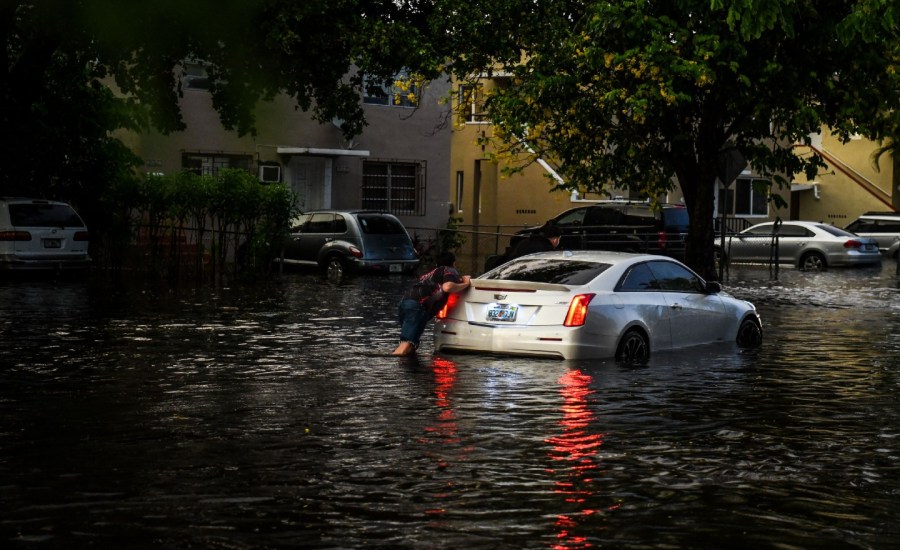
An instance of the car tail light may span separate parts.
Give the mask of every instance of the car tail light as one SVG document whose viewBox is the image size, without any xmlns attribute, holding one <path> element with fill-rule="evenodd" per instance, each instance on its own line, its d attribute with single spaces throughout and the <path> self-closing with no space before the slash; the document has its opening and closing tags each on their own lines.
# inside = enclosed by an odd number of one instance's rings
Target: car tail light
<svg viewBox="0 0 900 550">
<path fill-rule="evenodd" d="M 32 240 L 31 234 L 26 231 L 2 231 L 0 234 L 0 241 L 28 241 Z"/>
<path fill-rule="evenodd" d="M 589 294 L 580 294 L 575 296 L 570 303 L 568 311 L 564 322 L 564 326 L 572 327 L 575 326 L 581 326 L 584 324 L 588 310 L 588 305 L 596 294 L 591 293 Z"/>
<path fill-rule="evenodd" d="M 667 236 L 665 231 L 662 231 L 658 232 L 658 248 L 661 249 L 665 249 L 666 246 Z"/>
<path fill-rule="evenodd" d="M 864 245 L 861 241 L 855 240 L 849 240 L 844 243 L 844 248 L 852 248 L 856 249 L 860 248 Z"/>
<path fill-rule="evenodd" d="M 444 319 L 447 317 L 449 310 L 453 308 L 458 300 L 458 295 L 454 293 L 455 294 L 449 294 L 448 299 L 446 303 L 442 309 L 437 313 L 436 318 L 439 319 Z"/>
<path fill-rule="evenodd" d="M 352 245 L 350 246 L 349 247 L 349 253 L 353 256 L 357 258 L 362 258 L 363 255 L 361 251 L 356 247 Z"/>
<path fill-rule="evenodd" d="M 86 231 L 76 231 L 73 238 L 76 241 L 89 241 L 89 233 Z"/>
</svg>

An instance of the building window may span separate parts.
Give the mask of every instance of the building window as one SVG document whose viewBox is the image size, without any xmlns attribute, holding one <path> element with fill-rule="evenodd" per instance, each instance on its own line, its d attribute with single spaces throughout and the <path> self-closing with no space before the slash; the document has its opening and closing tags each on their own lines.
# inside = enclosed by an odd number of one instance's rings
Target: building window
<svg viewBox="0 0 900 550">
<path fill-rule="evenodd" d="M 414 108 L 418 106 L 420 89 L 416 81 L 412 79 L 405 73 L 398 73 L 391 82 L 387 83 L 373 78 L 365 77 L 363 81 L 363 102 L 367 104 Z"/>
<path fill-rule="evenodd" d="M 384 211 L 399 215 L 425 215 L 425 163 L 364 161 L 363 166 L 362 205 L 363 209 Z"/>
<path fill-rule="evenodd" d="M 754 217 L 768 217 L 768 199 L 766 191 L 770 185 L 768 180 L 756 178 L 739 178 L 728 188 L 719 187 L 718 210 L 719 216 L 724 211 L 727 215 Z"/>
<path fill-rule="evenodd" d="M 484 98 L 483 87 L 480 85 L 460 85 L 458 92 L 458 111 L 461 122 L 470 123 L 480 123 L 487 122 L 486 114 L 484 111 Z"/>
<path fill-rule="evenodd" d="M 464 184 L 464 171 L 457 171 L 456 176 L 456 211 L 462 214 L 463 210 Z"/>
<path fill-rule="evenodd" d="M 251 155 L 232 154 L 217 154 L 197 152 L 185 152 L 182 156 L 182 169 L 200 175 L 217 175 L 220 170 L 229 168 L 240 169 L 250 171 L 251 164 L 253 159 Z"/>
</svg>

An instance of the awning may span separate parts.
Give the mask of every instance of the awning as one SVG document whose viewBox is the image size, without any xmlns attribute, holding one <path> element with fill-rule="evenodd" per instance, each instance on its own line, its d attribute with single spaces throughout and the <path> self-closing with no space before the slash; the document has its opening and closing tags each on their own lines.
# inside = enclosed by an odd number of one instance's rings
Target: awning
<svg viewBox="0 0 900 550">
<path fill-rule="evenodd" d="M 370 152 L 367 150 L 333 149 L 325 148 L 295 147 L 278 146 L 276 150 L 278 154 L 289 155 L 299 155 L 322 156 L 334 157 L 341 156 L 364 157 L 370 156 Z"/>
<path fill-rule="evenodd" d="M 792 183 L 790 188 L 791 192 L 812 191 L 816 199 L 820 199 L 819 182 L 813 182 L 811 183 Z"/>
</svg>

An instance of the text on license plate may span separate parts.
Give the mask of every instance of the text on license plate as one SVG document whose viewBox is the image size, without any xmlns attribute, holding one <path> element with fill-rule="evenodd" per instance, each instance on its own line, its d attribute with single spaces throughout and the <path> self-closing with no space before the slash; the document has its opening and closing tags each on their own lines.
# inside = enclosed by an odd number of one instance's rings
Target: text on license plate
<svg viewBox="0 0 900 550">
<path fill-rule="evenodd" d="M 43 243 L 44 248 L 60 248 L 61 244 L 60 239 L 45 239 L 44 238 Z"/>
<path fill-rule="evenodd" d="M 518 307 L 514 305 L 494 305 L 487 310 L 487 321 L 493 321 L 511 322 L 515 321 Z"/>
<path fill-rule="evenodd" d="M 404 267 L 400 264 L 390 264 L 389 267 L 389 271 L 392 273 L 398 273 L 402 271 L 402 267 Z"/>
</svg>

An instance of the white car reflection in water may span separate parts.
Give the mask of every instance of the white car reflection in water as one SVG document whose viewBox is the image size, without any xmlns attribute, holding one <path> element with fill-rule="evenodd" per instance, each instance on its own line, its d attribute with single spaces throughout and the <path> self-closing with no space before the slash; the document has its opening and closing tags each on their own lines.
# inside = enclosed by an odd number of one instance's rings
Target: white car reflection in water
<svg viewBox="0 0 900 550">
<path fill-rule="evenodd" d="M 459 295 L 452 295 L 447 307 L 437 316 L 435 327 L 435 351 L 467 351 L 555 357 L 569 359 L 614 357 L 623 362 L 644 362 L 651 352 L 715 342 L 734 342 L 743 347 L 757 347 L 761 342 L 761 322 L 753 304 L 732 297 L 722 291 L 718 283 L 706 281 L 678 261 L 660 256 L 594 251 L 556 251 L 534 254 L 514 260 L 472 280 L 472 287 Z"/>
</svg>

